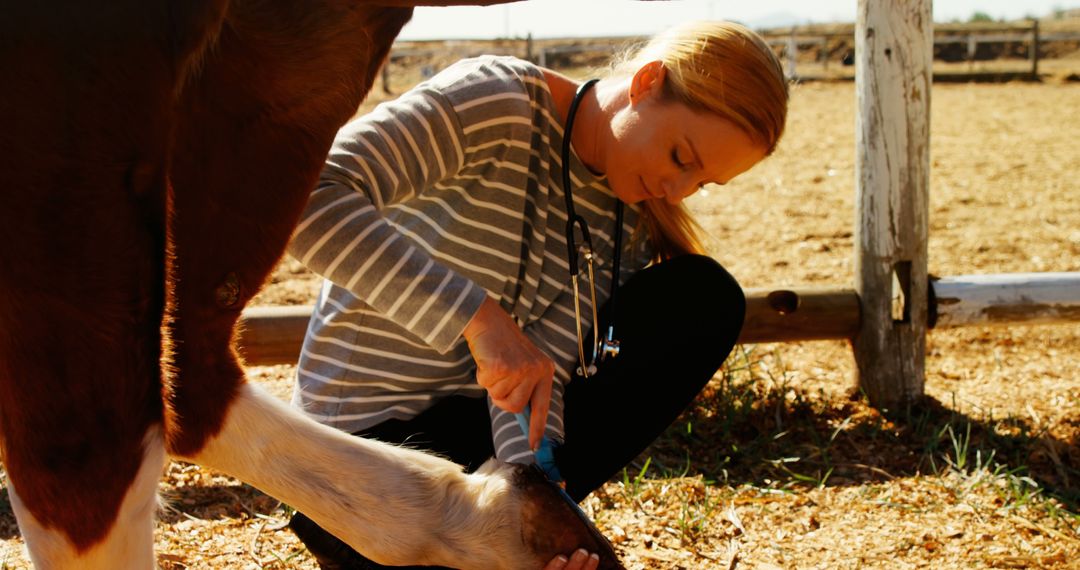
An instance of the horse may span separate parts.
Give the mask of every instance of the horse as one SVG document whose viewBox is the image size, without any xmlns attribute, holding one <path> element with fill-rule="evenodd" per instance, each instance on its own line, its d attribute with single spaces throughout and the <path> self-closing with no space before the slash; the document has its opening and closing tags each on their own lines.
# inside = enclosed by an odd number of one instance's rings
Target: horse
<svg viewBox="0 0 1080 570">
<path fill-rule="evenodd" d="M 473 475 L 442 459 L 416 451 L 353 437 L 316 423 L 247 382 L 235 346 L 237 319 L 283 253 L 337 129 L 355 112 L 415 4 L 496 3 L 459 0 L 302 0 L 287 2 L 252 0 L 115 0 L 92 3 L 68 0 L 7 3 L 0 24 L 0 432 L 0 445 L 13 509 L 34 564 L 40 568 L 152 568 L 156 487 L 168 455 L 233 475 L 303 512 L 355 548 L 381 564 L 419 564 L 474 568 L 537 568 L 555 556 L 581 547 L 603 554 L 602 567 L 620 567 L 609 544 L 528 468 L 491 462 Z"/>
</svg>

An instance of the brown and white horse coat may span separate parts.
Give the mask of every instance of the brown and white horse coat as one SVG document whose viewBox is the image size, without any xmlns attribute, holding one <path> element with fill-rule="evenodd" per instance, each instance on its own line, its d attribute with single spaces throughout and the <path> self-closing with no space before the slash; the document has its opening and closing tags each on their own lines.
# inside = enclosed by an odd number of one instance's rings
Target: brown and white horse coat
<svg viewBox="0 0 1080 570">
<path fill-rule="evenodd" d="M 246 382 L 234 346 L 234 324 L 283 251 L 337 129 L 357 108 L 415 1 L 124 0 L 8 2 L 0 22 L 0 429 L 11 501 L 35 565 L 41 568 L 152 568 L 155 489 L 167 454 L 229 473 L 296 507 L 373 559 L 390 564 L 434 564 L 468 568 L 534 568 L 579 546 L 603 551 L 601 540 L 552 513 L 536 483 L 511 467 L 492 464 L 474 476 L 430 455 L 351 437 L 309 420 Z"/>
</svg>

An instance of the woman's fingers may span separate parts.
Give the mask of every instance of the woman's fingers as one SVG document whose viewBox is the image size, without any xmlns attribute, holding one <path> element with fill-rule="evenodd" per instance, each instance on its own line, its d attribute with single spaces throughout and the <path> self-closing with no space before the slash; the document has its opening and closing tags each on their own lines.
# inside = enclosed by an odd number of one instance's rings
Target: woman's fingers
<svg viewBox="0 0 1080 570">
<path fill-rule="evenodd" d="M 498 405 L 499 402 L 507 402 L 518 383 L 507 376 L 503 374 L 493 373 L 478 368 L 477 375 L 477 379 L 479 384 L 486 389 L 493 400 Z M 502 404 L 498 407 L 503 408 Z"/>
<path fill-rule="evenodd" d="M 538 385 L 547 385 L 546 394 L 550 399 L 550 386 L 554 372 L 554 363 L 528 339 L 509 315 L 493 300 L 487 299 L 467 326 L 464 333 L 471 352 L 477 364 L 477 382 L 488 391 L 497 406 L 512 413 L 519 413 L 532 400 L 536 406 L 534 394 Z M 544 402 L 543 409 L 547 410 L 548 402 Z"/>
<path fill-rule="evenodd" d="M 553 372 L 545 371 L 546 379 L 541 379 L 536 382 L 519 382 L 508 397 L 500 399 L 492 395 L 492 400 L 497 407 L 512 413 L 521 413 L 528 403 L 530 410 L 530 428 L 528 436 L 530 449 L 537 450 L 544 435 L 551 398 L 553 379 Z M 494 393 L 489 389 L 489 395 Z M 508 382 L 499 382 L 500 385 Z"/>
<path fill-rule="evenodd" d="M 579 549 L 572 554 L 569 558 L 565 556 L 560 555 L 550 561 L 542 570 L 595 570 L 599 564 L 599 557 L 595 554 L 590 554 L 583 549 Z"/>
<path fill-rule="evenodd" d="M 535 387 L 542 382 L 540 373 L 518 370 L 512 375 L 504 375 L 487 388 L 489 394 L 497 405 L 504 410 L 514 413 L 520 413 L 529 402 Z"/>
<path fill-rule="evenodd" d="M 548 379 L 537 383 L 536 387 L 532 393 L 530 401 L 531 413 L 528 438 L 531 450 L 538 450 L 544 436 L 551 396 L 553 379 L 553 374 L 548 376 Z"/>
<path fill-rule="evenodd" d="M 522 411 L 529 402 L 535 386 L 541 382 L 538 376 L 533 372 L 522 378 L 516 384 L 511 392 L 505 399 L 514 409 L 515 414 Z"/>
</svg>

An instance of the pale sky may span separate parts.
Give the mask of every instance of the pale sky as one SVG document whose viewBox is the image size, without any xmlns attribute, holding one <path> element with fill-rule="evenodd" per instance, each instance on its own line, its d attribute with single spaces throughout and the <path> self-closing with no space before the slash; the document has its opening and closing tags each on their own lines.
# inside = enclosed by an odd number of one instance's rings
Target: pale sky
<svg viewBox="0 0 1080 570">
<path fill-rule="evenodd" d="M 535 37 L 562 37 L 648 35 L 679 22 L 692 19 L 721 19 L 736 20 L 755 28 L 788 25 L 795 23 L 854 21 L 857 0 L 675 0 L 663 2 L 647 2 L 623 0 L 532 0 L 511 4 L 482 7 L 419 8 L 399 37 L 403 39 L 431 39 L 524 37 L 531 33 Z M 1016 19 L 1032 15 L 1044 17 L 1059 8 L 1080 6 L 1080 0 L 935 0 L 933 4 L 934 21 L 968 20 L 977 10 L 996 18 Z"/>
</svg>

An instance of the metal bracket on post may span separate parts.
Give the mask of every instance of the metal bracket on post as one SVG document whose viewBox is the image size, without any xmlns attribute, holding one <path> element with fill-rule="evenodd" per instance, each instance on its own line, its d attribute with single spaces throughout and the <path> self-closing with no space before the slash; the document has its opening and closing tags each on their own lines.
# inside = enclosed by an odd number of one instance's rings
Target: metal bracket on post
<svg viewBox="0 0 1080 570">
<path fill-rule="evenodd" d="M 899 324 L 906 324 L 911 322 L 911 261 L 903 261 L 894 264 L 892 276 L 892 317 L 894 325 Z"/>
</svg>

